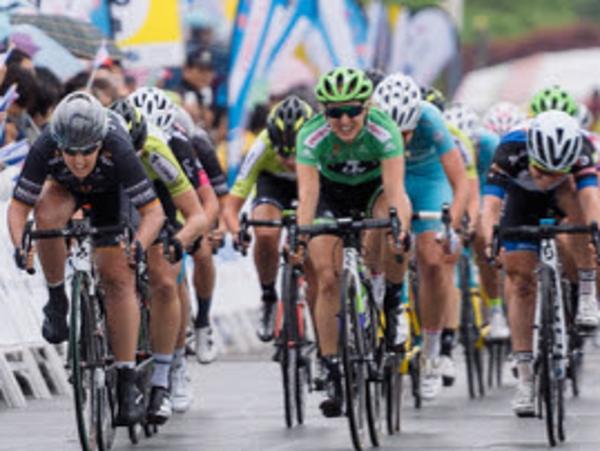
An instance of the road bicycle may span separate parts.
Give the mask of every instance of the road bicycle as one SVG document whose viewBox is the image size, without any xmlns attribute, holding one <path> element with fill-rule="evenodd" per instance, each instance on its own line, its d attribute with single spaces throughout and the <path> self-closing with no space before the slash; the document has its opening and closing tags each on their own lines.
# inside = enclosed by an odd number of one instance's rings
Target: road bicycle
<svg viewBox="0 0 600 451">
<path fill-rule="evenodd" d="M 492 257 L 498 255 L 502 241 L 506 239 L 533 241 L 539 242 L 538 251 L 539 262 L 536 270 L 537 278 L 537 288 L 533 334 L 534 379 L 537 399 L 536 405 L 537 417 L 545 419 L 547 436 L 550 445 L 555 446 L 557 442 L 566 440 L 565 420 L 566 412 L 564 395 L 566 382 L 570 365 L 574 362 L 570 355 L 574 349 L 569 343 L 570 327 L 567 317 L 568 301 L 561 276 L 561 264 L 556 242 L 556 234 L 589 234 L 596 251 L 597 260 L 600 261 L 600 237 L 596 222 L 589 226 L 557 225 L 553 218 L 541 219 L 538 226 L 499 227 L 495 225 L 492 246 Z"/>
</svg>

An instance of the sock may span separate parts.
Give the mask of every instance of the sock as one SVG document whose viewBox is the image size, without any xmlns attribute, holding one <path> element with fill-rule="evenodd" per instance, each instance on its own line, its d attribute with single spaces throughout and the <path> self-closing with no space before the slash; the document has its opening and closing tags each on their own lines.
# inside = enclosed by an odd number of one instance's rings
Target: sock
<svg viewBox="0 0 600 451">
<path fill-rule="evenodd" d="M 514 352 L 514 357 L 516 361 L 518 373 L 519 383 L 527 383 L 533 381 L 533 355 L 531 351 L 527 351 Z"/>
<path fill-rule="evenodd" d="M 424 330 L 423 353 L 424 358 L 429 359 L 436 358 L 440 356 L 441 341 L 441 330 Z"/>
<path fill-rule="evenodd" d="M 265 302 L 270 302 L 272 303 L 277 301 L 277 293 L 275 287 L 275 282 L 270 282 L 272 283 L 265 284 L 261 283 L 262 293 L 262 301 Z"/>
<path fill-rule="evenodd" d="M 452 355 L 452 351 L 454 344 L 455 330 L 446 328 L 442 330 L 441 337 L 441 355 L 449 357 L 453 356 Z"/>
<path fill-rule="evenodd" d="M 176 348 L 173 357 L 173 366 L 176 367 L 181 365 L 185 358 L 185 346 L 180 348 Z"/>
<path fill-rule="evenodd" d="M 577 271 L 578 275 L 579 287 L 579 297 L 584 296 L 590 296 L 596 299 L 596 270 L 587 268 L 587 269 L 582 268 Z"/>
<path fill-rule="evenodd" d="M 62 281 L 56 284 L 48 284 L 49 299 L 49 303 L 58 308 L 62 311 L 66 312 L 68 308 L 68 299 L 66 295 L 64 281 Z"/>
<path fill-rule="evenodd" d="M 490 309 L 493 312 L 497 311 L 501 311 L 503 305 L 502 298 L 498 297 L 494 298 L 489 298 L 488 301 Z"/>
<path fill-rule="evenodd" d="M 205 299 L 198 297 L 197 300 L 198 308 L 198 312 L 196 317 L 194 323 L 196 329 L 208 327 L 210 326 L 210 320 L 209 315 L 211 304 L 211 297 Z"/>
<path fill-rule="evenodd" d="M 171 366 L 173 359 L 173 355 L 167 354 L 153 353 L 154 363 L 154 370 L 151 379 L 151 386 L 159 386 L 164 388 L 168 388 L 169 384 L 169 374 Z"/>
<path fill-rule="evenodd" d="M 384 299 L 384 312 L 396 312 L 398 308 L 402 302 L 402 294 L 403 284 L 402 282 L 397 284 L 392 282 L 386 281 L 386 287 Z"/>
<path fill-rule="evenodd" d="M 115 361 L 115 365 L 117 369 L 135 369 L 136 364 L 135 361 Z"/>
</svg>

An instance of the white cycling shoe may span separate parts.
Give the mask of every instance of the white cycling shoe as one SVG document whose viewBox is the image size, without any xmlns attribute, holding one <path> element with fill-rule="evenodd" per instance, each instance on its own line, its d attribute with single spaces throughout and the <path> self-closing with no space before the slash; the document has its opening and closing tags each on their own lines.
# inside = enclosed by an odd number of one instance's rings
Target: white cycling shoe
<svg viewBox="0 0 600 451">
<path fill-rule="evenodd" d="M 531 382 L 519 382 L 517 386 L 517 390 L 512 402 L 512 409 L 516 416 L 521 417 L 532 417 L 535 415 L 534 392 L 534 384 L 532 380 Z"/>
<path fill-rule="evenodd" d="M 187 412 L 193 401 L 193 397 L 189 385 L 189 377 L 187 373 L 187 363 L 185 359 L 183 359 L 180 364 L 173 367 L 171 371 L 171 401 L 172 407 L 175 412 L 182 413 Z"/>
<path fill-rule="evenodd" d="M 496 340 L 507 339 L 510 335 L 510 331 L 504 312 L 500 309 L 499 309 L 492 312 L 490 318 L 490 332 L 488 338 L 492 340 Z"/>
<path fill-rule="evenodd" d="M 208 364 L 214 361 L 217 356 L 217 349 L 213 340 L 211 327 L 202 327 L 204 328 L 195 329 L 195 349 L 197 361 L 202 364 Z"/>
<path fill-rule="evenodd" d="M 425 400 L 433 400 L 440 393 L 442 386 L 441 358 L 429 359 L 426 358 L 421 361 L 421 376 L 420 387 L 421 397 Z"/>
<path fill-rule="evenodd" d="M 598 327 L 599 321 L 599 314 L 598 305 L 596 300 L 593 296 L 587 295 L 581 295 L 578 300 L 578 309 L 575 321 L 577 325 L 583 327 L 592 329 Z"/>
<path fill-rule="evenodd" d="M 443 386 L 448 387 L 453 385 L 455 381 L 457 372 L 455 363 L 453 359 L 449 356 L 441 355 L 440 358 L 440 371 L 442 378 Z"/>
</svg>

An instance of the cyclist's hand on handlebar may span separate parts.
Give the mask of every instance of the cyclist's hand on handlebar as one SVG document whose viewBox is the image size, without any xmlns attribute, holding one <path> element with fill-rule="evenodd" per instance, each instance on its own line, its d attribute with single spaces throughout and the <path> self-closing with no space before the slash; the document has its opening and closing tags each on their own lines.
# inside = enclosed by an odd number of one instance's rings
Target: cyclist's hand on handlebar
<svg viewBox="0 0 600 451">
<path fill-rule="evenodd" d="M 251 235 L 246 231 L 239 231 L 233 234 L 233 246 L 235 250 L 239 252 L 243 255 L 246 255 L 247 250 L 250 245 L 251 241 Z"/>
<path fill-rule="evenodd" d="M 216 251 L 221 248 L 225 245 L 225 230 L 218 228 L 211 231 L 208 236 L 209 243 L 210 243 L 213 250 Z"/>
<path fill-rule="evenodd" d="M 175 264 L 179 262 L 183 258 L 184 252 L 184 248 L 183 244 L 180 239 L 174 236 L 169 239 L 167 253 L 167 258 L 171 264 Z"/>
<path fill-rule="evenodd" d="M 294 266 L 303 266 L 308 254 L 307 244 L 306 241 L 299 241 L 296 246 L 296 249 L 290 249 L 287 243 L 285 245 L 285 254 L 287 257 L 287 261 Z"/>
<path fill-rule="evenodd" d="M 410 250 L 411 244 L 411 238 L 410 233 L 405 230 L 401 230 L 398 236 L 396 237 L 393 236 L 392 232 L 388 232 L 386 235 L 389 247 L 392 253 L 401 259 L 404 254 Z"/>
<path fill-rule="evenodd" d="M 26 253 L 25 250 L 20 247 L 16 247 L 14 253 L 14 259 L 16 264 L 18 268 L 22 270 L 25 270 L 32 275 L 34 271 L 33 266 L 33 253 L 30 249 L 30 253 Z"/>
<path fill-rule="evenodd" d="M 131 269 L 136 269 L 140 263 L 142 263 L 145 259 L 145 251 L 142 245 L 139 240 L 136 240 L 131 244 L 127 258 L 128 258 L 128 263 Z"/>
<path fill-rule="evenodd" d="M 498 255 L 494 255 L 493 248 L 493 244 L 490 242 L 486 242 L 484 249 L 485 259 L 488 264 L 493 267 L 500 269 L 502 266 L 502 264 L 500 260 Z"/>
</svg>

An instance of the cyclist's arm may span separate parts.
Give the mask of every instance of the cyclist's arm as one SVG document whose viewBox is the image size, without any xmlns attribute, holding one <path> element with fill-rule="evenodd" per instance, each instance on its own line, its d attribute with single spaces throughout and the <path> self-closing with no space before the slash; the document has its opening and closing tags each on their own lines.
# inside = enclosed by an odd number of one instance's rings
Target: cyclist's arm
<svg viewBox="0 0 600 451">
<path fill-rule="evenodd" d="M 297 161 L 296 165 L 298 188 L 298 195 L 299 199 L 297 213 L 298 225 L 307 225 L 313 222 L 316 212 L 320 189 L 319 171 L 317 167 L 301 163 Z M 396 185 L 400 185 L 396 180 Z"/>
<path fill-rule="evenodd" d="M 483 205 L 481 213 L 481 225 L 486 246 L 492 243 L 493 228 L 499 221 L 508 183 L 507 175 L 503 173 L 498 165 L 495 162 L 491 167 L 489 172 L 483 194 Z"/>
<path fill-rule="evenodd" d="M 382 177 L 384 192 L 389 206 L 396 208 L 404 231 L 409 229 L 411 222 L 411 206 L 406 193 L 404 181 L 405 169 L 404 157 L 393 157 L 382 161 Z"/>
<path fill-rule="evenodd" d="M 182 193 L 172 197 L 174 203 L 176 207 L 183 215 L 185 219 L 185 225 L 176 233 L 176 238 L 186 247 L 190 246 L 199 236 L 208 232 L 209 228 L 207 217 L 195 191 L 191 188 Z"/>
<path fill-rule="evenodd" d="M 204 185 L 197 188 L 196 192 L 200 200 L 202 206 L 206 215 L 208 224 L 212 227 L 212 225 L 216 223 L 219 215 L 220 206 L 215 191 L 210 183 L 209 185 Z"/>
<path fill-rule="evenodd" d="M 465 167 L 459 149 L 456 147 L 440 156 L 440 159 L 445 172 L 452 187 L 453 191 L 453 200 L 450 208 L 450 212 L 452 220 L 452 225 L 455 230 L 459 230 L 461 221 L 467 205 L 469 194 L 469 188 L 466 176 Z"/>
<path fill-rule="evenodd" d="M 478 178 L 473 179 L 469 178 L 467 182 L 468 186 L 469 198 L 467 208 L 467 212 L 469 217 L 470 223 L 470 228 L 473 229 L 477 223 L 479 214 L 480 206 L 480 189 L 479 182 Z"/>
<path fill-rule="evenodd" d="M 246 199 L 231 193 L 225 197 L 225 201 L 223 211 L 223 218 L 225 222 L 226 226 L 230 233 L 236 235 L 240 230 L 239 213 Z"/>
<path fill-rule="evenodd" d="M 158 235 L 164 223 L 165 219 L 164 211 L 158 199 L 154 199 L 153 201 L 138 208 L 138 210 L 140 217 L 140 222 L 134 238 L 142 245 L 143 249 L 148 249 L 152 244 Z"/>
<path fill-rule="evenodd" d="M 583 189 L 578 190 L 577 196 L 582 209 L 586 224 L 589 224 L 594 221 L 600 225 L 600 197 L 597 186 L 590 186 Z"/>
<path fill-rule="evenodd" d="M 28 216 L 33 207 L 13 198 L 10 201 L 7 213 L 7 222 L 12 243 L 15 247 L 19 247 L 21 244 L 23 233 Z"/>
</svg>

